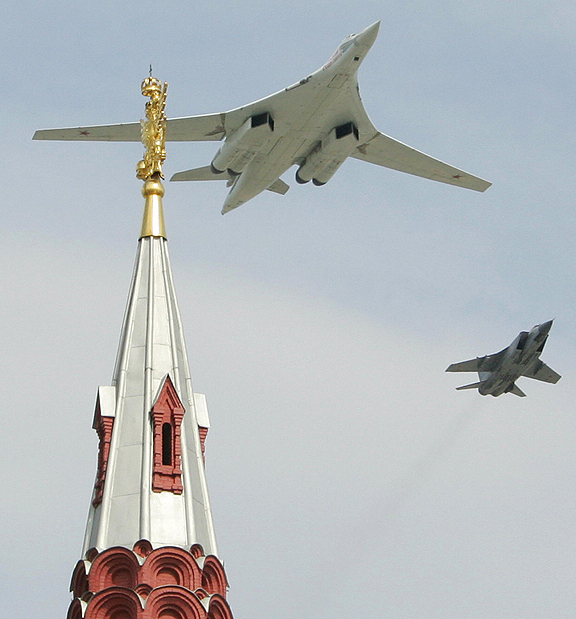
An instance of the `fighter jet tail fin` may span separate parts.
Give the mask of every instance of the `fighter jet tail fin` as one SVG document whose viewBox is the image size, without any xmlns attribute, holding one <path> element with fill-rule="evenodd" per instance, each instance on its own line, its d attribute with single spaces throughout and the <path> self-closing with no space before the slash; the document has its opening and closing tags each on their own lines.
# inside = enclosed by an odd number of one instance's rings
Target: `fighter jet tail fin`
<svg viewBox="0 0 576 619">
<path fill-rule="evenodd" d="M 478 382 L 462 386 L 456 388 L 456 390 L 461 390 L 476 389 L 483 385 L 485 381 L 480 381 Z"/>
<path fill-rule="evenodd" d="M 506 393 L 511 393 L 517 396 L 522 397 L 526 397 L 526 395 L 514 382 L 511 387 L 509 387 L 506 391 Z"/>
</svg>

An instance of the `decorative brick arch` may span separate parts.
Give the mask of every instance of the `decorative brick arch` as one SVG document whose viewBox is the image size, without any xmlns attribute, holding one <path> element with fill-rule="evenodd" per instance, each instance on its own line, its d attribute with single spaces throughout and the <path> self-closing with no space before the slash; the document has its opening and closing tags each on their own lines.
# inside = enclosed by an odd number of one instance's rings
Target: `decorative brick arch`
<svg viewBox="0 0 576 619">
<path fill-rule="evenodd" d="M 82 602 L 78 599 L 74 599 L 69 606 L 67 614 L 66 619 L 83 619 L 83 610 L 84 610 Z M 84 603 L 84 608 L 86 605 Z"/>
<path fill-rule="evenodd" d="M 210 594 L 202 588 L 197 588 L 194 592 L 196 596 L 197 596 L 199 600 L 202 600 L 208 597 L 210 597 Z"/>
<path fill-rule="evenodd" d="M 197 597 L 190 591 L 183 587 L 171 586 L 163 586 L 153 590 L 148 599 L 141 619 L 206 619 L 207 615 L 206 610 Z"/>
<path fill-rule="evenodd" d="M 154 450 L 152 488 L 154 492 L 169 491 L 179 495 L 183 493 L 181 461 L 181 424 L 185 410 L 169 375 L 167 375 L 162 386 L 160 393 L 151 411 L 151 417 L 153 422 Z"/>
<path fill-rule="evenodd" d="M 84 619 L 140 619 L 142 612 L 142 607 L 139 599 L 135 592 L 125 588 L 119 587 L 112 587 L 96 594 L 86 609 L 86 613 Z"/>
<path fill-rule="evenodd" d="M 184 587 L 193 591 L 202 585 L 202 573 L 192 555 L 183 549 L 176 547 L 161 547 L 151 552 L 142 565 L 139 582 L 148 584 L 153 588 L 168 585 L 176 585 Z"/>
<path fill-rule="evenodd" d="M 96 593 L 111 587 L 125 587 L 130 589 L 134 589 L 138 581 L 139 564 L 134 553 L 126 548 L 118 547 L 113 547 L 103 552 L 97 556 L 92 565 L 88 578 L 90 591 Z"/>
<path fill-rule="evenodd" d="M 83 594 L 89 591 L 88 577 L 87 575 L 85 562 L 81 560 L 77 564 L 73 572 L 70 585 L 70 590 L 76 598 L 81 598 Z"/>
<path fill-rule="evenodd" d="M 135 543 L 133 547 L 133 551 L 139 556 L 143 558 L 147 557 L 151 553 L 153 549 L 152 545 L 147 539 L 142 539 Z"/>
<path fill-rule="evenodd" d="M 190 548 L 190 553 L 191 553 L 193 557 L 197 559 L 204 556 L 205 554 L 204 550 L 201 544 L 197 543 Z"/>
<path fill-rule="evenodd" d="M 136 586 L 135 591 L 143 600 L 146 600 L 150 594 L 153 588 L 149 585 L 144 583 L 140 583 L 140 584 Z"/>
<path fill-rule="evenodd" d="M 212 554 L 204 558 L 202 547 L 196 543 L 189 551 L 175 546 L 165 546 L 153 550 L 148 540 L 141 540 L 134 545 L 134 551 L 123 547 L 113 547 L 98 554 L 95 550 L 89 553 L 93 560 L 79 561 L 75 568 L 71 580 L 71 588 L 75 598 L 69 607 L 67 619 L 233 619 L 230 609 L 226 601 L 227 581 L 224 569 L 218 558 Z M 204 604 L 210 608 L 208 612 Z"/>
<path fill-rule="evenodd" d="M 219 560 L 213 555 L 208 555 L 205 560 L 202 571 L 202 588 L 211 594 L 219 594 L 225 598 L 228 584 L 225 572 L 223 567 Z"/>
<path fill-rule="evenodd" d="M 209 605 L 208 615 L 208 619 L 234 619 L 230 608 L 225 598 L 217 594 L 216 594 L 211 597 Z"/>
<path fill-rule="evenodd" d="M 96 547 L 92 547 L 86 551 L 85 555 L 85 559 L 90 562 L 93 562 L 98 555 L 99 553 L 98 549 Z"/>
</svg>

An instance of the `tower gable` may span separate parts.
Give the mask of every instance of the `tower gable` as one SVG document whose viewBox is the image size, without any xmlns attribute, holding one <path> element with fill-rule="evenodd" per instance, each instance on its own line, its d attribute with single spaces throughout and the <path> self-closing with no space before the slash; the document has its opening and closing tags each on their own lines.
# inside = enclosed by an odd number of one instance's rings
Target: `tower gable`
<svg viewBox="0 0 576 619">
<path fill-rule="evenodd" d="M 153 457 L 152 488 L 154 492 L 170 491 L 176 494 L 183 494 L 181 459 L 181 425 L 185 410 L 172 381 L 169 374 L 165 378 L 156 401 L 151 410 L 151 415 L 153 426 Z"/>
</svg>

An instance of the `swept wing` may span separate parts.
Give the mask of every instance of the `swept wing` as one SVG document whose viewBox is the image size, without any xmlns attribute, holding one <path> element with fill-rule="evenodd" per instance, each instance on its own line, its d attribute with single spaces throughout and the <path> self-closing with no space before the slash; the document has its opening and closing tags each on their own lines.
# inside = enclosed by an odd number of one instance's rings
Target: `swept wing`
<svg viewBox="0 0 576 619">
<path fill-rule="evenodd" d="M 493 372 L 502 360 L 507 349 L 504 349 L 497 353 L 462 362 L 452 364 L 444 371 L 449 372 Z"/>
<path fill-rule="evenodd" d="M 378 132 L 375 136 L 359 147 L 351 156 L 355 158 L 385 167 L 425 178 L 482 192 L 490 187 L 491 183 L 429 156 L 390 137 Z"/>
<path fill-rule="evenodd" d="M 141 142 L 141 126 L 140 122 L 119 124 L 40 130 L 35 132 L 33 139 L 41 140 L 88 141 Z M 225 136 L 225 114 L 221 113 L 171 119 L 167 120 L 166 141 L 219 141 Z"/>
<path fill-rule="evenodd" d="M 555 384 L 560 380 L 561 376 L 547 365 L 540 360 L 537 365 L 530 371 L 523 374 L 524 376 L 544 382 Z"/>
</svg>

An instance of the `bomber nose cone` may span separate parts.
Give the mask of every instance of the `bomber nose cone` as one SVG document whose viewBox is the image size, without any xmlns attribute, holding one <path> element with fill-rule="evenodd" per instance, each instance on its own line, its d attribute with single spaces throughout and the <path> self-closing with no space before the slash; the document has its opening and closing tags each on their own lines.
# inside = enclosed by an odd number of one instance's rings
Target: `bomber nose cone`
<svg viewBox="0 0 576 619">
<path fill-rule="evenodd" d="M 551 328 L 553 321 L 554 320 L 551 320 L 541 324 L 539 327 L 539 333 L 543 335 L 544 335 L 548 334 Z"/>
<path fill-rule="evenodd" d="M 377 37 L 380 25 L 380 20 L 369 26 L 358 35 L 358 40 L 362 45 L 366 45 L 369 49 L 372 46 Z"/>
</svg>

